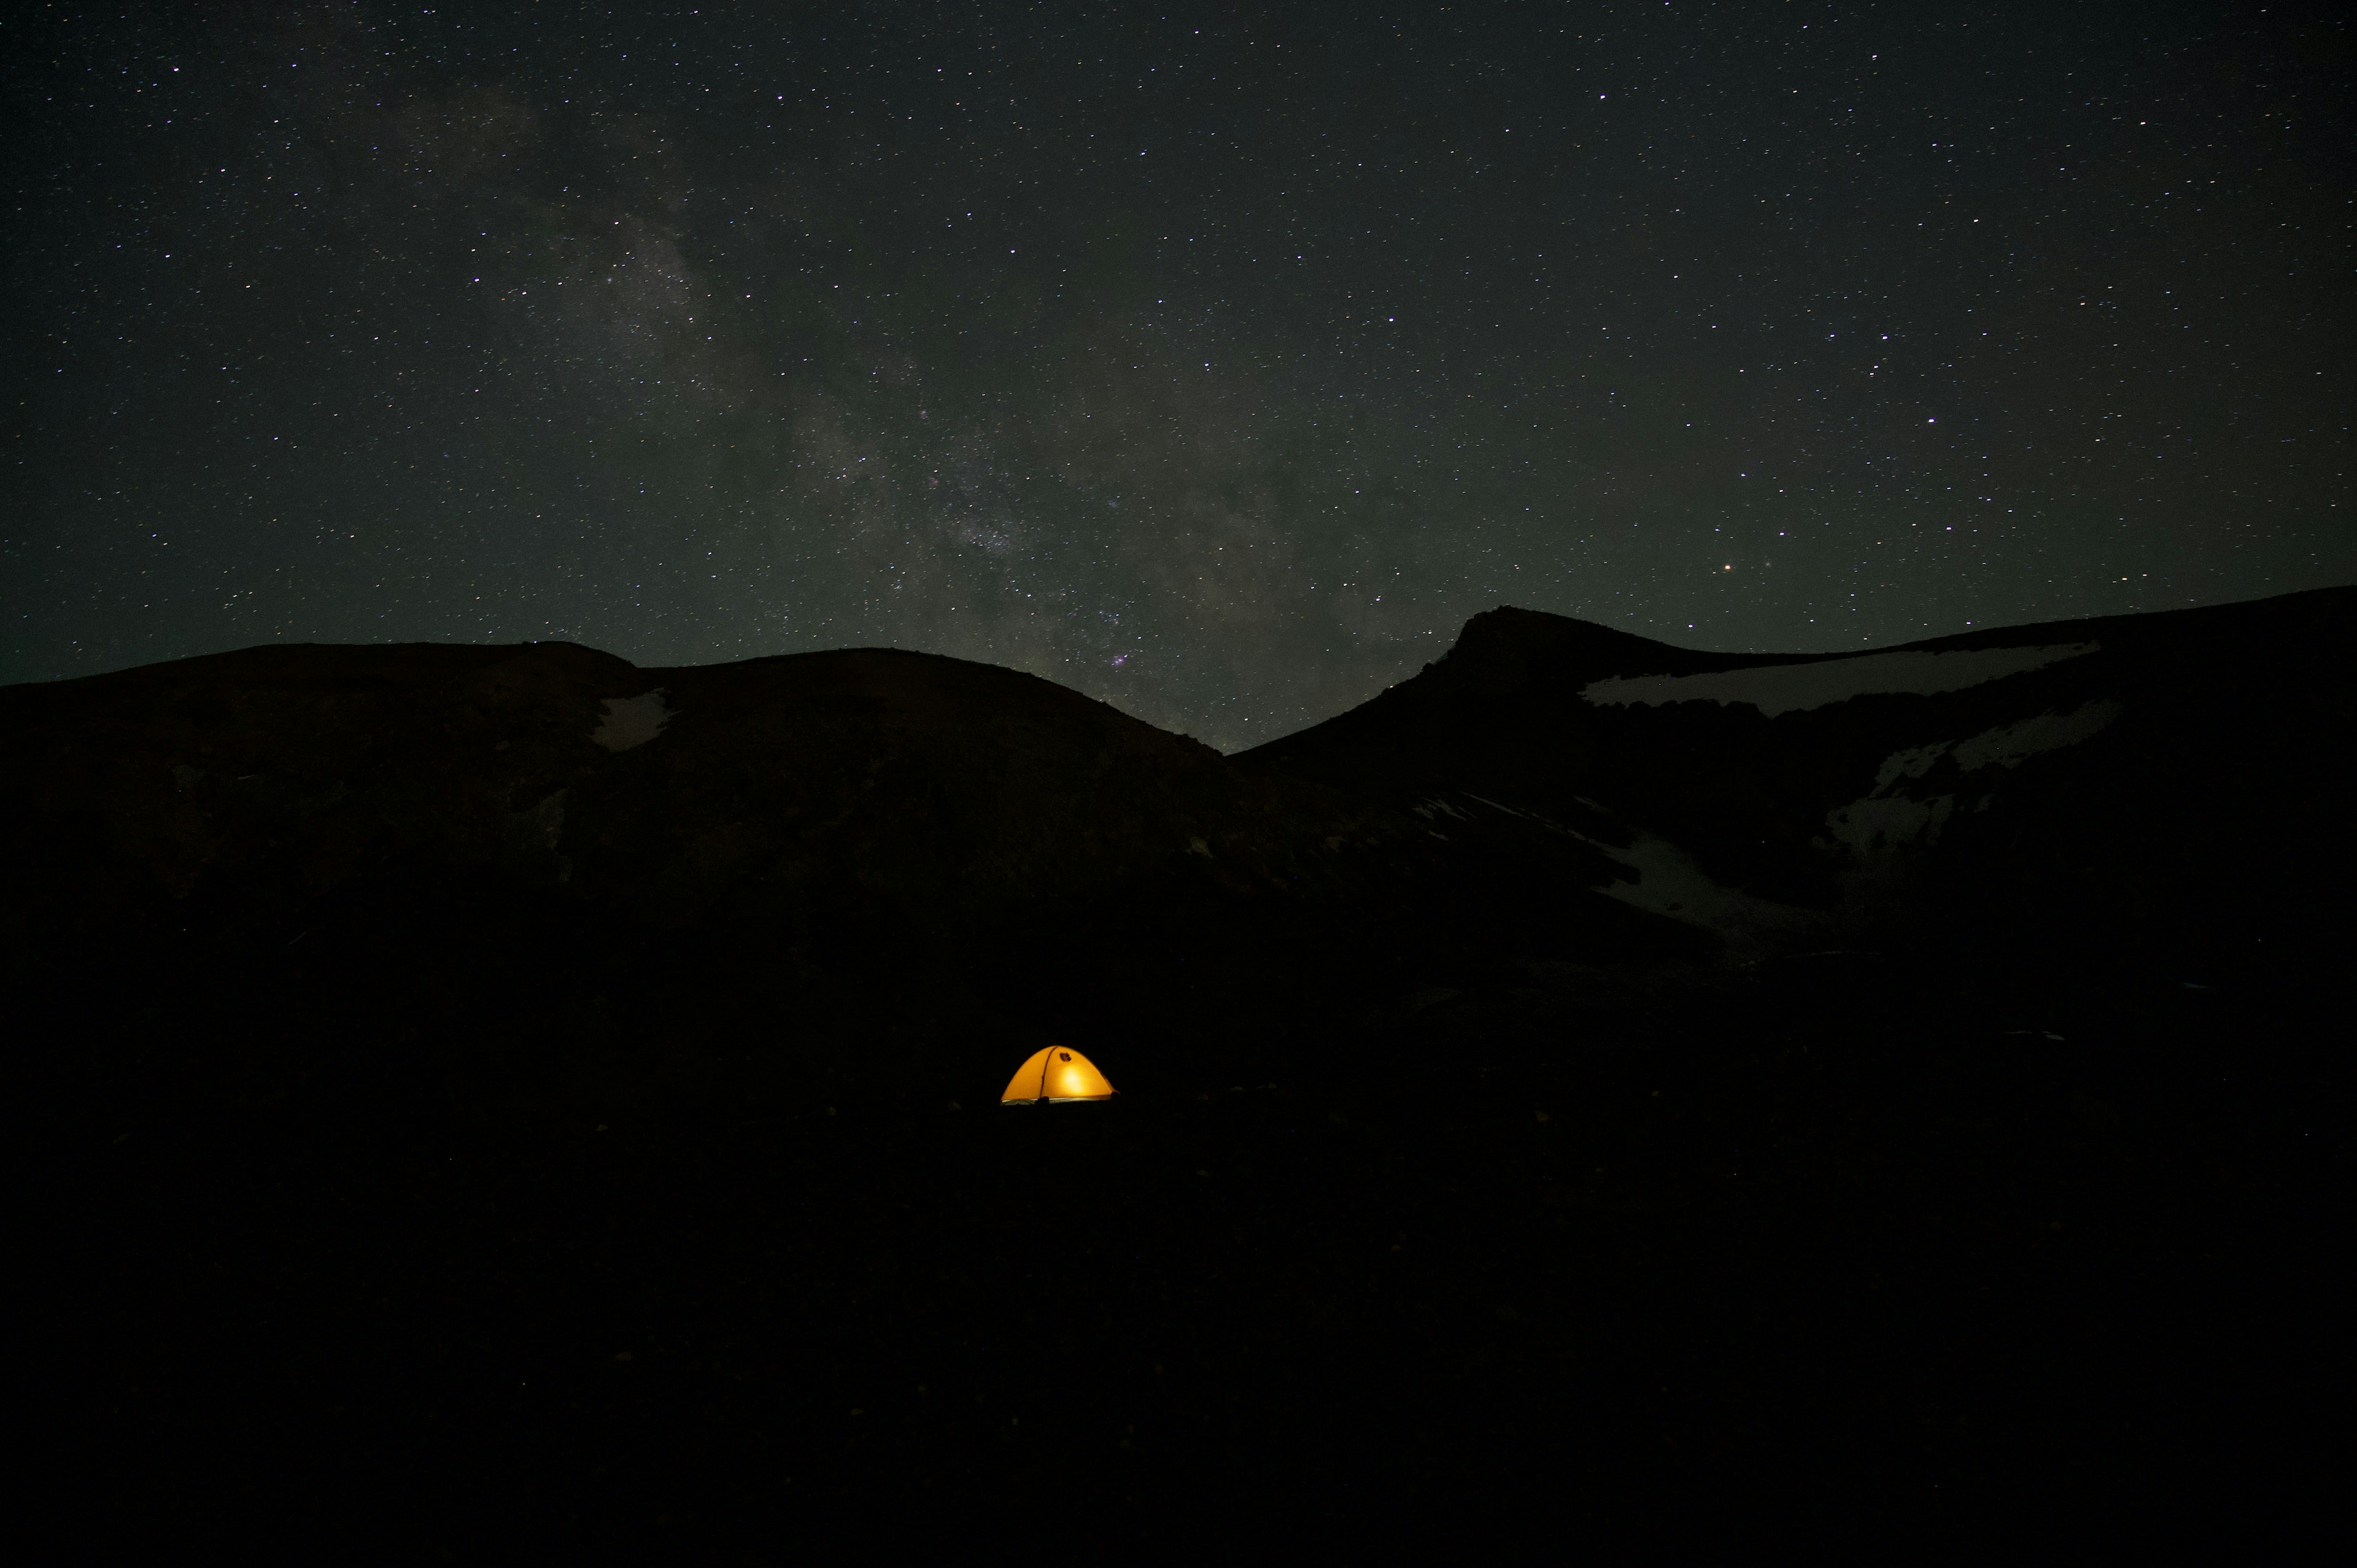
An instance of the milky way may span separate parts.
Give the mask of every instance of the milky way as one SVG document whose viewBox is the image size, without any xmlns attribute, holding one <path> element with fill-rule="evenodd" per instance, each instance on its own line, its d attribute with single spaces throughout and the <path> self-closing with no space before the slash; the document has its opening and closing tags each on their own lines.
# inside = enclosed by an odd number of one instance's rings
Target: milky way
<svg viewBox="0 0 2357 1568">
<path fill-rule="evenodd" d="M 16 25 L 9 75 L 10 499 L 0 542 L 0 680 L 40 680 L 273 640 L 579 640 L 653 665 L 872 644 L 929 650 L 1031 671 L 1230 748 L 1342 710 L 1440 653 L 1469 614 L 1506 602 L 1727 650 L 1850 649 L 1984 626 L 2213 602 L 2357 579 L 2348 496 L 2352 373 L 2349 28 L 2332 14 L 2134 5 L 1252 7 L 397 7 L 364 4 L 274 8 L 160 6 Z"/>
</svg>

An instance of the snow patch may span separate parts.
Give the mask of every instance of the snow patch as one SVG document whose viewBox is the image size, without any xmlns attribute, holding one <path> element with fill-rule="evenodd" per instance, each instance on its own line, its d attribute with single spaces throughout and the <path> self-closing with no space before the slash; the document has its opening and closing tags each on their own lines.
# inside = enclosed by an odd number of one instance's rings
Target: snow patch
<svg viewBox="0 0 2357 1568">
<path fill-rule="evenodd" d="M 657 737 L 674 714 L 668 707 L 662 688 L 630 698 L 604 700 L 605 716 L 591 739 L 610 751 L 619 752 L 637 747 Z"/>
<path fill-rule="evenodd" d="M 1953 757 L 1961 771 L 1970 772 L 1994 766 L 2014 768 L 2032 756 L 2081 743 L 2109 726 L 2125 711 L 2122 703 L 2098 698 L 2065 714 L 2050 711 L 2013 725 L 1993 728 L 1962 741 L 1903 749 L 1887 757 L 1878 768 L 1875 787 L 1867 797 L 1828 813 L 1827 823 L 1832 839 L 1863 859 L 1918 843 L 1933 843 L 1954 808 L 1954 796 L 1946 794 L 1919 800 L 1894 792 L 1903 779 L 1922 779 L 1943 757 Z M 1973 810 L 1986 811 L 1990 798 L 1984 794 Z"/>
<path fill-rule="evenodd" d="M 1953 809 L 1953 796 L 1941 795 L 1926 800 L 1872 795 L 1827 814 L 1827 825 L 1834 841 L 1862 859 L 1918 843 L 1933 843 Z"/>
<path fill-rule="evenodd" d="M 1637 875 L 1634 882 L 1615 882 L 1598 889 L 1605 895 L 1639 908 L 1716 931 L 1743 948 L 1763 939 L 1822 927 L 1826 918 L 1817 912 L 1781 904 L 1714 882 L 1685 850 L 1668 841 L 1641 832 L 1625 850 L 1590 838 L 1587 842 Z"/>
<path fill-rule="evenodd" d="M 2050 711 L 2013 725 L 1992 729 L 1956 744 L 1953 754 L 1961 768 L 1973 770 L 1994 765 L 2013 768 L 2031 756 L 2077 744 L 2105 729 L 2124 710 L 2123 703 L 2108 700 L 2093 700 L 2065 715 Z"/>
<path fill-rule="evenodd" d="M 1843 657 L 1804 663 L 1750 668 L 1681 676 L 1610 677 L 1582 688 L 1581 697 L 1597 705 L 1659 704 L 1693 701 L 1749 704 L 1767 716 L 1813 709 L 1864 695 L 1892 694 L 1934 695 L 2028 672 L 2100 650 L 2100 642 L 1943 651 L 1899 651 Z"/>
<path fill-rule="evenodd" d="M 1631 880 L 1615 879 L 1595 890 L 1633 907 L 1715 931 L 1739 951 L 1772 945 L 1772 939 L 1822 927 L 1825 918 L 1817 912 L 1765 899 L 1714 881 L 1687 852 L 1670 841 L 1633 829 L 1624 829 L 1631 840 L 1625 848 L 1526 811 L 1468 791 L 1461 796 L 1491 810 L 1532 822 L 1587 845 L 1634 875 Z M 1443 798 L 1433 797 L 1413 808 L 1430 821 L 1437 811 L 1461 821 L 1471 819 Z M 1592 800 L 1578 797 L 1579 803 L 1603 816 L 1610 814 Z"/>
</svg>

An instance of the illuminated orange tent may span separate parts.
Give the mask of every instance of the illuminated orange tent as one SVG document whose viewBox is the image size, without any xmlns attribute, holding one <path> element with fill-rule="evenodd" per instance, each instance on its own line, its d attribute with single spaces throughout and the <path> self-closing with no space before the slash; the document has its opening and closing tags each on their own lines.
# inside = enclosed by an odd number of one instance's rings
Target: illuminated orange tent
<svg viewBox="0 0 2357 1568">
<path fill-rule="evenodd" d="M 1064 1102 L 1108 1100 L 1115 1091 L 1101 1071 L 1082 1054 L 1063 1046 L 1050 1046 L 1032 1055 L 1016 1072 L 1002 1097 L 1002 1103 Z"/>
</svg>

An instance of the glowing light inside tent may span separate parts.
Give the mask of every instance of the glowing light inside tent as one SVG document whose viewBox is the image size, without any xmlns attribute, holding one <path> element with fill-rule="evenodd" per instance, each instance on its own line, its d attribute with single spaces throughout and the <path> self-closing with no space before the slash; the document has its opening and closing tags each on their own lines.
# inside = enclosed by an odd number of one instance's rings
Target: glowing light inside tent
<svg viewBox="0 0 2357 1568">
<path fill-rule="evenodd" d="M 1109 1099 L 1115 1091 L 1099 1069 L 1081 1053 L 1063 1046 L 1050 1046 L 1031 1056 L 1015 1073 L 1002 1097 L 1002 1103 L 1062 1102 Z"/>
</svg>

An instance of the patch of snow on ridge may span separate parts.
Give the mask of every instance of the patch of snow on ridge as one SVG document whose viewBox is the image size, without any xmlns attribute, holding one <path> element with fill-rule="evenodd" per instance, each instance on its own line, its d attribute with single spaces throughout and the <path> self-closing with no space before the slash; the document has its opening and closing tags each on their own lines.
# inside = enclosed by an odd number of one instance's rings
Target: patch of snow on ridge
<svg viewBox="0 0 2357 1568">
<path fill-rule="evenodd" d="M 1933 843 L 1954 807 L 1954 797 L 1943 794 L 1926 800 L 1873 795 L 1828 813 L 1827 824 L 1834 840 L 1862 858 L 1921 842 Z"/>
<path fill-rule="evenodd" d="M 632 698 L 604 700 L 605 717 L 591 737 L 597 744 L 614 752 L 630 749 L 656 738 L 674 714 L 668 708 L 663 690 L 658 689 Z"/>
<path fill-rule="evenodd" d="M 1536 812 L 1519 809 L 1469 791 L 1460 791 L 1464 798 L 1501 813 L 1529 822 L 1592 847 L 1632 875 L 1598 886 L 1595 890 L 1624 904 L 1716 932 L 1738 954 L 1762 952 L 1796 935 L 1825 935 L 1828 918 L 1821 912 L 1779 903 L 1715 881 L 1685 849 L 1642 830 L 1628 829 L 1631 841 L 1625 848 L 1560 824 Z M 1463 821 L 1465 815 L 1437 796 L 1414 809 L 1430 817 L 1429 808 L 1437 807 Z M 1582 798 L 1580 803 L 1602 814 L 1605 809 Z"/>
<path fill-rule="evenodd" d="M 1581 690 L 1583 699 L 1598 705 L 1659 704 L 1693 701 L 1752 704 L 1767 716 L 1813 709 L 1863 695 L 1892 694 L 1934 695 L 2029 671 L 2100 650 L 2099 641 L 2072 644 L 1953 650 L 1885 652 L 1681 676 L 1612 677 L 1592 682 Z"/>
<path fill-rule="evenodd" d="M 1954 745 L 1953 754 L 1960 766 L 1969 771 L 1994 765 L 2013 768 L 2031 756 L 2077 744 L 2105 729 L 2125 709 L 2117 701 L 2094 700 L 2066 714 L 2049 712 L 2012 725 L 1992 729 Z"/>
<path fill-rule="evenodd" d="M 1666 840 L 1641 832 L 1626 850 L 1593 840 L 1587 841 L 1637 875 L 1633 882 L 1616 882 L 1597 889 L 1609 897 L 1639 908 L 1716 931 L 1742 950 L 1774 938 L 1817 930 L 1826 920 L 1822 914 L 1769 900 L 1715 882 L 1685 850 Z"/>
<path fill-rule="evenodd" d="M 1955 804 L 1952 794 L 1919 800 L 1894 793 L 1901 779 L 1922 779 L 1943 757 L 1952 757 L 1961 771 L 1971 772 L 1993 766 L 2015 768 L 2030 757 L 2081 743 L 2109 726 L 2125 709 L 2117 701 L 2097 699 L 2064 714 L 2050 711 L 2017 724 L 1993 728 L 1962 741 L 1903 749 L 1886 758 L 1878 771 L 1875 787 L 1867 797 L 1828 813 L 1827 825 L 1832 839 L 1862 858 L 1917 843 L 1934 843 Z M 1986 797 L 1975 810 L 1986 809 Z"/>
</svg>

